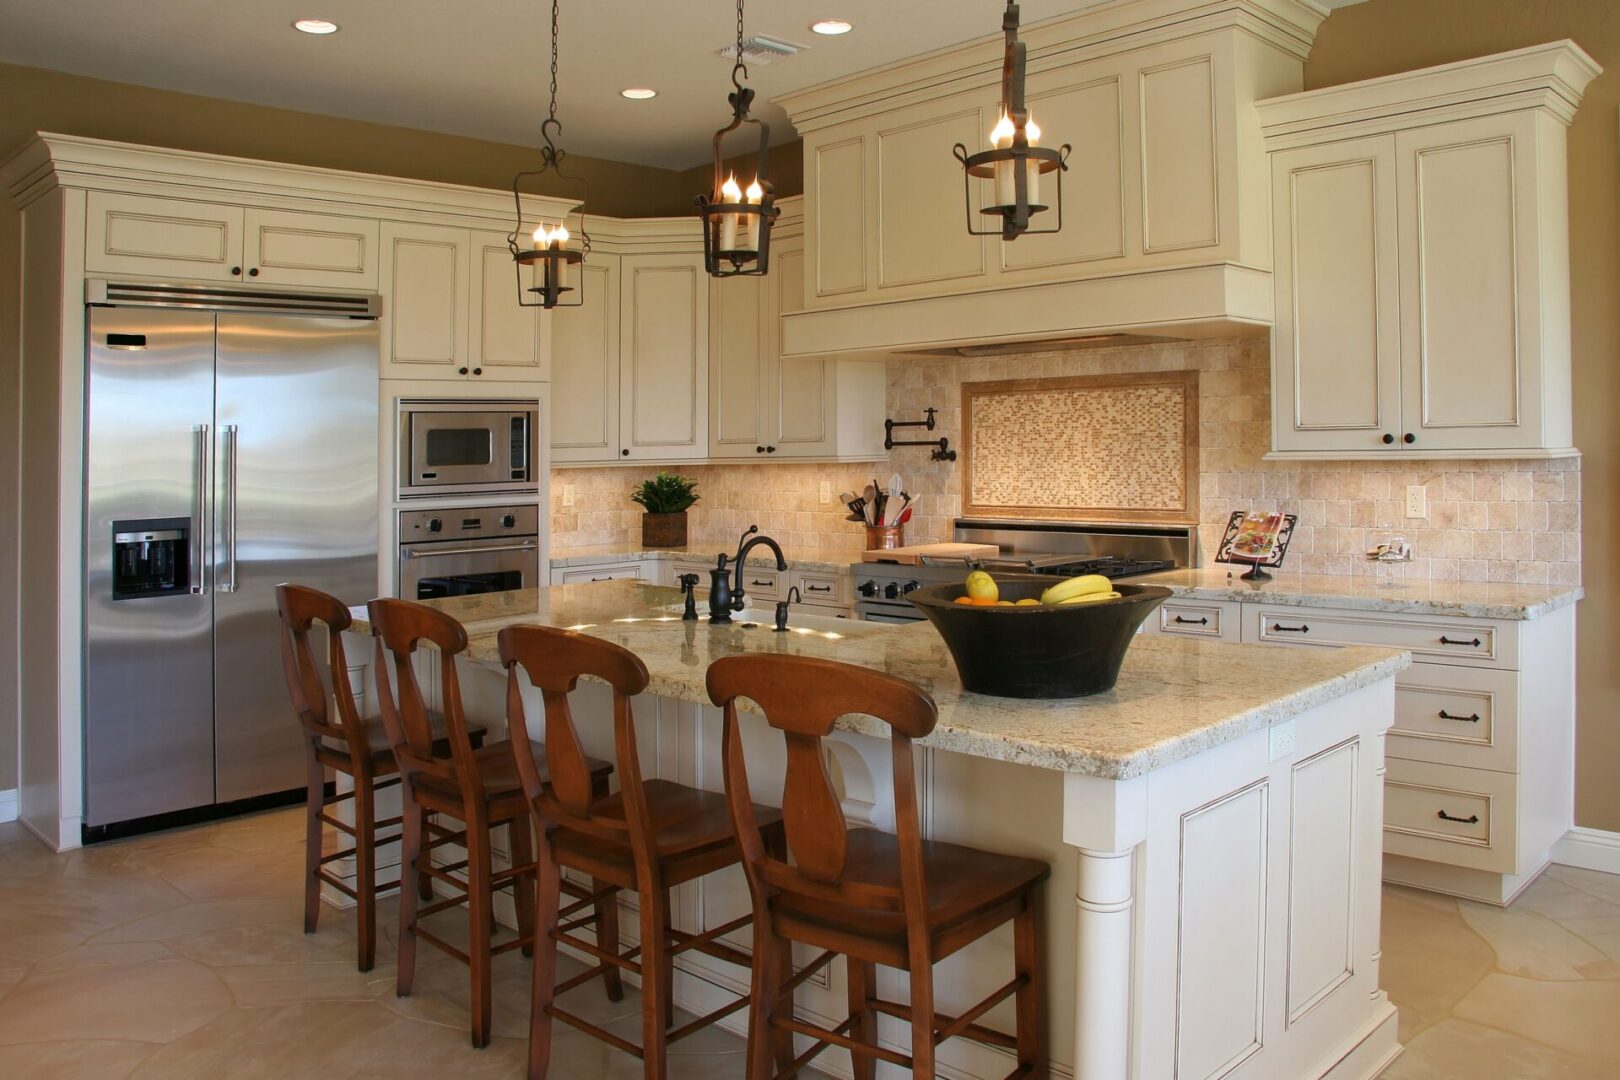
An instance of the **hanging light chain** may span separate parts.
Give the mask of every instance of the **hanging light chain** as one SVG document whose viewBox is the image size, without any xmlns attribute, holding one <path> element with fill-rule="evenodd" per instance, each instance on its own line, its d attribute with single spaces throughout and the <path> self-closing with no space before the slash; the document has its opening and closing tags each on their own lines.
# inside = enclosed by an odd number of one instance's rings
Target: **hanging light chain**
<svg viewBox="0 0 1620 1080">
<path fill-rule="evenodd" d="M 559 0 L 553 0 L 551 19 L 550 93 L 549 120 L 557 124 L 558 71 L 559 67 L 558 54 Z"/>
</svg>

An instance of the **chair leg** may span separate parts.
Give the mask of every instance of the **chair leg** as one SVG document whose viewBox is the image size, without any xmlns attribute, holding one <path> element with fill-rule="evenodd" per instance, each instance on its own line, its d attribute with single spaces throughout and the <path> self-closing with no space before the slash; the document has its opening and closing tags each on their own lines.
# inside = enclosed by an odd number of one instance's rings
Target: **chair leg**
<svg viewBox="0 0 1620 1080">
<path fill-rule="evenodd" d="M 411 887 L 411 880 L 423 855 L 423 830 L 424 816 L 414 804 L 410 784 L 406 779 L 399 787 L 402 804 L 402 830 L 400 863 L 401 885 L 399 892 L 399 936 L 396 981 L 396 994 L 402 997 L 410 995 L 413 983 L 417 942 L 416 935 L 417 912 L 421 899 L 417 890 Z"/>
<path fill-rule="evenodd" d="M 431 842 L 427 839 L 432 835 L 428 829 L 429 815 L 428 811 L 421 807 L 416 807 L 416 814 L 419 819 L 419 833 L 424 838 L 423 847 L 426 853 L 424 857 L 427 861 L 421 865 L 430 865 L 431 857 Z M 417 876 L 417 893 L 421 900 L 430 902 L 434 899 L 433 880 L 429 874 L 418 871 Z"/>
<path fill-rule="evenodd" d="M 324 768 L 316 757 L 312 746 L 306 743 L 307 794 L 306 799 L 306 851 L 304 893 L 304 933 L 309 934 L 315 933 L 318 926 L 321 881 L 319 874 L 321 866 L 323 832 L 320 818 L 324 801 Z"/>
<path fill-rule="evenodd" d="M 913 946 L 910 950 L 910 1005 L 912 1017 L 911 1047 L 913 1060 L 912 1075 L 915 1080 L 935 1080 L 935 1046 L 933 1035 L 934 1001 L 931 958 L 925 944 L 920 948 Z"/>
<path fill-rule="evenodd" d="M 545 1080 L 549 1065 L 552 1037 L 551 1005 L 554 999 L 557 943 L 550 935 L 557 925 L 560 900 L 560 871 L 551 853 L 549 841 L 542 830 L 537 841 L 536 907 L 534 929 L 536 940 L 532 976 L 528 1080 Z"/>
<path fill-rule="evenodd" d="M 657 882 L 643 882 L 639 898 L 641 945 L 643 1059 L 645 1080 L 663 1080 L 666 1073 L 667 1036 L 671 1006 L 667 999 L 671 985 L 665 970 L 672 967 L 672 959 L 669 953 L 667 891 Z"/>
<path fill-rule="evenodd" d="M 1015 973 L 1030 980 L 1015 993 L 1017 1059 L 1020 1066 L 1029 1068 L 1026 1076 L 1031 1080 L 1047 1080 L 1049 1070 L 1043 1021 L 1043 980 L 1041 940 L 1042 910 L 1040 889 L 1036 888 L 1027 896 L 1024 909 L 1014 918 L 1014 939 Z"/>
<path fill-rule="evenodd" d="M 619 910 L 618 895 L 616 891 L 594 905 L 598 946 L 604 950 L 616 954 L 620 952 Z M 608 965 L 603 975 L 603 985 L 609 1001 L 616 1002 L 622 1001 L 624 994 L 620 969 L 613 965 Z M 593 877 L 589 882 L 592 893 L 598 892 L 604 885 Z"/>
<path fill-rule="evenodd" d="M 663 1020 L 666 1029 L 672 1029 L 674 1025 L 673 984 L 673 957 L 666 951 L 664 961 L 658 969 L 662 985 L 661 996 L 663 1007 Z M 661 891 L 662 899 L 662 918 L 666 934 L 664 941 L 668 940 L 667 931 L 673 924 L 671 909 L 671 890 L 664 887 Z"/>
<path fill-rule="evenodd" d="M 786 1071 L 795 1059 L 794 1033 L 786 1029 L 772 1027 L 771 1036 L 778 1071 Z M 778 988 L 793 975 L 792 942 L 785 938 L 776 938 L 772 943 L 775 954 L 774 962 Z M 790 1000 L 785 1006 L 791 1016 L 793 1006 Z"/>
<path fill-rule="evenodd" d="M 372 776 L 358 773 L 354 778 L 354 806 L 357 929 L 358 933 L 358 967 L 361 972 L 368 972 L 374 967 L 376 944 L 375 823 L 376 819 Z"/>
<path fill-rule="evenodd" d="M 869 1004 L 875 989 L 875 964 L 846 956 L 846 963 L 849 1015 L 855 1022 L 850 1032 L 850 1037 L 864 1043 L 877 1043 L 876 1014 Z M 852 1052 L 853 1075 L 856 1080 L 875 1080 L 877 1059 L 870 1055 Z"/>
<path fill-rule="evenodd" d="M 786 943 L 775 934 L 766 911 L 756 904 L 755 910 L 750 999 L 747 1039 L 746 1080 L 771 1080 L 776 1075 L 780 1056 L 778 1030 L 771 1022 L 781 993 L 781 986 L 785 978 L 781 961 Z"/>
<path fill-rule="evenodd" d="M 475 811 L 467 822 L 467 869 L 469 932 L 467 947 L 471 980 L 471 1037 L 474 1048 L 482 1049 L 489 1044 L 492 1019 L 492 971 L 491 940 L 493 919 L 491 877 L 490 825 Z"/>
<path fill-rule="evenodd" d="M 513 884 L 515 905 L 519 936 L 529 938 L 529 943 L 521 948 L 522 956 L 533 957 L 535 953 L 536 900 L 533 871 L 514 880 Z M 526 813 L 521 813 L 508 824 L 512 865 L 524 865 L 532 862 L 534 858 L 530 816 Z"/>
</svg>

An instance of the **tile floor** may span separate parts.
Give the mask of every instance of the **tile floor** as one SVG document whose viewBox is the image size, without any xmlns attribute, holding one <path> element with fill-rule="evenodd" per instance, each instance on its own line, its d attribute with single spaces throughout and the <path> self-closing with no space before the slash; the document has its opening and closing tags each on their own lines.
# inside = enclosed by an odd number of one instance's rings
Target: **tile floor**
<svg viewBox="0 0 1620 1080">
<path fill-rule="evenodd" d="M 514 951 L 497 959 L 495 1040 L 481 1053 L 467 1045 L 465 968 L 423 948 L 414 996 L 395 998 L 392 925 L 386 920 L 373 973 L 355 971 L 353 918 L 327 908 L 318 935 L 301 933 L 299 811 L 289 809 L 54 856 L 17 825 L 0 825 L 0 1075 L 10 1080 L 138 1077 L 191 1078 L 446 1076 L 465 1078 L 520 1076 L 526 1038 L 527 964 Z M 1383 1075 L 1390 1080 L 1616 1080 L 1620 1067 L 1620 878 L 1554 866 L 1507 911 L 1391 886 L 1385 891 L 1383 979 L 1400 1012 L 1403 1056 Z M 671 1079 L 741 1080 L 741 1041 L 713 1028 L 681 1044 L 671 1056 Z M 639 1063 L 563 1026 L 554 1058 L 570 1080 L 630 1080 L 641 1075 Z M 614 1007 L 592 985 L 570 994 L 570 1004 L 633 1038 L 638 1006 L 633 991 Z"/>
</svg>

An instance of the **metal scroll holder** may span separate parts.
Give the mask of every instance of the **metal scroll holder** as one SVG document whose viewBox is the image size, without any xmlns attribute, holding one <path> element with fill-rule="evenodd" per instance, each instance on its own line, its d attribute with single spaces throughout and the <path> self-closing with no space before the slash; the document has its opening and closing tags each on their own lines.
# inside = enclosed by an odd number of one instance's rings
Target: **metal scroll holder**
<svg viewBox="0 0 1620 1080">
<path fill-rule="evenodd" d="M 950 448 L 948 437 L 941 437 L 936 440 L 920 440 L 896 441 L 893 437 L 894 428 L 919 427 L 929 431 L 935 430 L 937 409 L 930 407 L 925 410 L 926 419 L 917 421 L 896 421 L 890 418 L 884 421 L 885 432 L 884 449 L 889 450 L 896 447 L 915 446 L 928 446 L 934 448 L 929 458 L 933 461 L 957 461 L 957 451 Z"/>
</svg>

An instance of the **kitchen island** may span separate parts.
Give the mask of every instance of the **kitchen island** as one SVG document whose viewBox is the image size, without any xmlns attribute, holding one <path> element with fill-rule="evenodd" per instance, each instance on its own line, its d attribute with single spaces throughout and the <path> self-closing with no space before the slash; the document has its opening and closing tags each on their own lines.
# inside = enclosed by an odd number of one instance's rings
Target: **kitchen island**
<svg viewBox="0 0 1620 1080">
<path fill-rule="evenodd" d="M 504 689 L 495 639 L 502 626 L 527 623 L 565 627 L 615 642 L 642 656 L 652 680 L 636 709 L 645 773 L 719 790 L 720 711 L 708 703 L 703 676 L 712 659 L 744 652 L 781 652 L 843 661 L 911 679 L 934 696 L 941 718 L 918 758 L 924 835 L 1046 861 L 1054 866 L 1046 897 L 1049 1044 L 1056 1072 L 1093 1080 L 1172 1077 L 1369 1078 L 1396 1054 L 1394 1009 L 1378 986 L 1379 860 L 1384 732 L 1393 720 L 1394 676 L 1410 663 L 1407 653 L 1364 647 L 1291 653 L 1146 636 L 1135 641 L 1114 691 L 1075 701 L 1017 701 L 963 692 L 944 644 L 929 624 L 890 625 L 796 616 L 787 634 L 742 615 L 729 627 L 679 621 L 679 592 L 634 581 L 613 581 L 436 601 L 468 627 L 470 645 L 462 677 L 469 713 L 487 722 L 500 716 Z M 849 716 L 830 742 L 835 780 L 851 822 L 892 829 L 885 727 L 867 717 Z M 952 1013 L 1005 981 L 1011 962 L 1010 928 L 970 947 L 938 966 L 938 1009 Z M 746 885 L 735 869 L 683 887 L 673 906 L 676 924 L 695 932 L 747 911 Z M 746 973 L 698 956 L 678 977 L 677 1003 L 700 1013 L 748 983 Z M 757 798 L 779 792 L 785 752 L 757 718 L 744 732 Z M 612 757 L 607 690 L 586 683 L 574 709 L 587 752 Z M 819 1024 L 843 1020 L 842 969 L 836 964 L 800 988 L 797 1007 Z M 996 1051 L 958 1040 L 942 1047 L 940 1061 L 954 1076 L 1003 1077 L 1012 1061 Z M 881 973 L 881 994 L 904 997 L 900 973 Z M 884 1040 L 903 1046 L 898 1027 L 882 1027 Z"/>
</svg>

